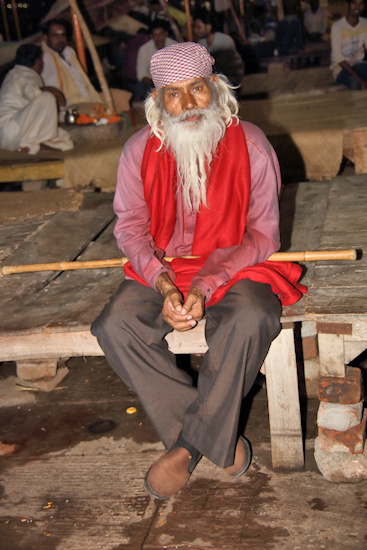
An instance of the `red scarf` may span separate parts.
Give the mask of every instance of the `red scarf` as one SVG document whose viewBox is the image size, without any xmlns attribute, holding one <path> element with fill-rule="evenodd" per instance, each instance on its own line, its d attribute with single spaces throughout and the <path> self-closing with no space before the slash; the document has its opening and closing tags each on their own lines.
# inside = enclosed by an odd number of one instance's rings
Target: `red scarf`
<svg viewBox="0 0 367 550">
<path fill-rule="evenodd" d="M 249 159 L 245 135 L 241 126 L 233 124 L 227 128 L 225 136 L 220 142 L 217 153 L 212 163 L 207 195 L 208 208 L 202 207 L 202 211 L 196 215 L 196 222 L 191 255 L 201 255 L 200 259 L 187 260 L 178 258 L 169 263 L 176 275 L 175 284 L 185 297 L 190 287 L 191 281 L 205 263 L 209 255 L 217 248 L 224 248 L 240 244 L 245 233 L 251 183 Z M 141 171 L 144 187 L 144 193 L 150 216 L 150 232 L 157 247 L 164 251 L 172 236 L 176 218 L 176 170 L 174 157 L 165 149 L 157 152 L 161 141 L 155 136 L 147 140 Z M 283 305 L 293 304 L 300 299 L 307 288 L 297 282 L 302 272 L 300 265 L 289 262 L 266 262 L 243 269 L 236 273 L 232 279 L 217 289 L 206 304 L 207 307 L 216 303 L 223 298 L 228 289 L 240 280 L 247 278 L 258 282 L 270 284 L 274 293 L 278 295 Z M 135 271 L 129 261 L 124 268 L 126 275 L 147 286 L 146 282 Z"/>
</svg>

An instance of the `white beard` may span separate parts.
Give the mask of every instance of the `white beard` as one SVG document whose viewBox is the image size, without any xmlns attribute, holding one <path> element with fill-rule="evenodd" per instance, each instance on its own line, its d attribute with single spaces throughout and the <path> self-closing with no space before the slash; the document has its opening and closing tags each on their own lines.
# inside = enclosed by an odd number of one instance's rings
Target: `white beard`
<svg viewBox="0 0 367 550">
<path fill-rule="evenodd" d="M 207 188 L 207 173 L 210 169 L 210 165 L 217 149 L 219 141 L 225 136 L 226 126 L 222 112 L 214 101 L 206 109 L 198 110 L 192 110 L 176 117 L 168 113 L 161 104 L 163 130 L 166 145 L 172 152 L 176 161 L 178 181 L 177 193 L 182 189 L 184 204 L 190 212 L 199 212 L 201 204 L 207 206 L 206 194 Z M 194 122 L 185 121 L 185 117 L 200 116 L 199 120 Z"/>
</svg>

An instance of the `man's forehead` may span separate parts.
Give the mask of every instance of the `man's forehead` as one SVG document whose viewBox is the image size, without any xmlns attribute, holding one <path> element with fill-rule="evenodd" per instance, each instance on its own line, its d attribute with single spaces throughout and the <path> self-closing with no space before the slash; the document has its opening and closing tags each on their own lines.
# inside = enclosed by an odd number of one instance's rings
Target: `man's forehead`
<svg viewBox="0 0 367 550">
<path fill-rule="evenodd" d="M 49 32 L 53 34 L 54 35 L 59 35 L 61 36 L 66 34 L 65 29 L 62 25 L 56 24 L 52 24 L 50 27 Z"/>
</svg>

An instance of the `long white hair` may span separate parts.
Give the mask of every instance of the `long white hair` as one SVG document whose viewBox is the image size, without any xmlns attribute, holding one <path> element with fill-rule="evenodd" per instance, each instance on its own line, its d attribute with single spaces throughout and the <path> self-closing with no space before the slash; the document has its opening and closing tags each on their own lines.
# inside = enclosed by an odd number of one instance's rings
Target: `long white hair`
<svg viewBox="0 0 367 550">
<path fill-rule="evenodd" d="M 210 105 L 205 109 L 189 111 L 178 116 L 174 116 L 168 113 L 164 107 L 162 100 L 162 92 L 160 91 L 156 100 L 150 95 L 145 102 L 145 111 L 147 120 L 151 128 L 151 133 L 158 137 L 160 144 L 159 151 L 165 146 L 173 152 L 176 162 L 178 181 L 177 191 L 182 190 L 184 203 L 189 212 L 198 212 L 201 204 L 208 206 L 206 197 L 208 172 L 220 140 L 224 137 L 227 127 L 234 122 L 238 125 L 238 104 L 233 90 L 235 89 L 225 75 L 217 75 L 218 81 L 212 81 L 207 77 L 206 81 L 211 91 L 212 97 Z M 181 122 L 188 116 L 199 115 L 200 119 L 198 123 Z"/>
</svg>

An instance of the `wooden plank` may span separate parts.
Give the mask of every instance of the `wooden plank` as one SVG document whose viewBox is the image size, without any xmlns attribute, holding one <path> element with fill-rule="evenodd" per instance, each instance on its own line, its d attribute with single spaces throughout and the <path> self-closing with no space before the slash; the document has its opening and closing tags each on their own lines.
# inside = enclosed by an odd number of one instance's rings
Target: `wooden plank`
<svg viewBox="0 0 367 550">
<path fill-rule="evenodd" d="M 349 315 L 354 316 L 367 314 L 367 293 L 366 288 L 343 287 L 343 288 L 323 287 L 319 288 L 313 287 L 306 299 L 305 314 L 311 319 L 317 320 L 317 317 L 324 317 L 328 315 L 337 317 Z"/>
<path fill-rule="evenodd" d="M 65 357 L 96 356 L 103 356 L 104 354 L 99 346 L 95 337 L 91 334 L 89 330 L 75 331 L 76 332 L 64 330 L 60 332 L 52 331 L 29 334 L 8 335 L 4 337 L 0 337 L 0 361 L 18 361 L 60 358 Z"/>
<path fill-rule="evenodd" d="M 3 331 L 10 332 L 20 328 L 17 319 L 21 317 L 23 330 L 32 331 L 46 327 L 63 327 L 64 331 L 75 330 L 81 326 L 89 326 L 124 279 L 123 269 L 121 267 L 78 271 L 67 271 L 60 274 L 50 284 L 43 287 L 36 293 L 32 293 L 22 301 L 13 301 L 8 304 L 12 312 L 12 316 L 3 327 Z M 102 257 L 116 256 L 117 247 L 115 239 L 112 234 L 115 223 L 114 219 L 98 237 L 96 241 L 91 242 L 84 252 L 78 257 L 82 260 L 100 259 Z M 23 274 L 24 277 L 32 274 Z"/>
<path fill-rule="evenodd" d="M 312 288 L 346 288 L 351 287 L 355 288 L 359 287 L 358 292 L 363 291 L 367 284 L 366 281 L 366 267 L 365 263 L 357 262 L 346 262 L 342 261 L 337 264 L 328 263 L 317 264 L 314 269 L 314 278 L 312 282 Z"/>
<path fill-rule="evenodd" d="M 56 179 L 64 178 L 64 165 L 63 160 L 52 160 L 50 161 L 44 161 L 36 163 L 19 163 L 8 165 L 0 164 L 0 182 L 11 182 L 33 180 Z"/>
<path fill-rule="evenodd" d="M 281 251 L 314 250 L 318 249 L 322 231 L 324 214 L 326 208 L 331 185 L 330 182 L 306 182 L 300 183 L 285 185 L 280 202 L 280 219 Z"/>
<path fill-rule="evenodd" d="M 267 385 L 272 455 L 272 463 L 275 470 L 281 469 L 293 470 L 303 468 L 304 461 L 298 383 L 293 329 L 283 329 L 278 336 L 272 343 L 270 350 L 264 362 Z"/>
<path fill-rule="evenodd" d="M 318 342 L 320 365 L 320 375 L 326 376 L 345 377 L 344 341 L 343 334 L 330 334 L 318 333 Z"/>
<path fill-rule="evenodd" d="M 61 212 L 49 218 L 29 240 L 22 245 L 11 255 L 6 260 L 8 265 L 37 262 L 56 261 L 61 259 L 72 260 L 78 257 L 94 237 L 98 235 L 114 217 L 112 206 L 112 195 L 86 193 L 82 207 L 76 212 Z M 27 274 L 13 275 L 3 278 L 0 290 L 0 296 L 3 307 L 3 315 L 0 324 L 0 330 L 6 329 L 8 320 L 12 327 L 16 326 L 15 316 L 18 311 L 21 316 L 27 312 L 27 303 L 33 303 L 34 312 L 30 311 L 30 323 L 34 325 L 31 318 L 42 304 L 47 302 L 47 286 L 50 281 L 57 279 L 58 272 L 42 272 L 35 274 Z M 36 294 L 43 289 L 43 297 Z M 21 322 L 25 321 L 25 317 Z"/>
<path fill-rule="evenodd" d="M 3 261 L 8 256 L 22 243 L 31 237 L 32 234 L 36 233 L 40 226 L 46 221 L 47 217 L 41 217 L 41 218 L 30 220 L 24 220 L 18 223 L 13 223 L 0 228 L 0 261 Z"/>
<path fill-rule="evenodd" d="M 208 349 L 205 337 L 205 320 L 201 320 L 192 330 L 184 332 L 173 331 L 166 336 L 166 339 L 169 345 L 169 350 L 176 354 L 189 354 L 193 353 L 196 354 L 205 353 Z"/>
</svg>

